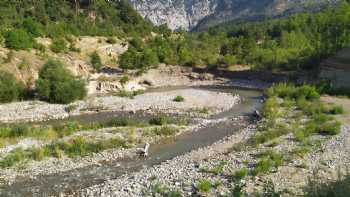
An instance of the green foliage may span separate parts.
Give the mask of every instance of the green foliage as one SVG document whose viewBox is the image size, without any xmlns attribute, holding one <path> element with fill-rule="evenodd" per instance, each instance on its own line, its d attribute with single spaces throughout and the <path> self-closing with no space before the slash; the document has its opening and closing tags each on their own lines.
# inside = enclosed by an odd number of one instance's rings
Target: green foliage
<svg viewBox="0 0 350 197">
<path fill-rule="evenodd" d="M 29 34 L 35 37 L 42 36 L 47 36 L 53 38 L 61 38 L 70 34 L 75 35 L 106 36 L 110 37 L 117 36 L 125 36 L 136 35 L 143 36 L 149 34 L 152 30 L 157 31 L 150 22 L 144 20 L 130 5 L 127 1 L 71 1 L 35 1 L 35 3 L 31 1 L 18 1 L 14 2 L 10 0 L 2 0 L 0 6 L 2 11 L 0 15 L 2 26 L 8 29 L 18 28 L 22 28 Z M 90 17 L 92 11 L 96 14 L 96 18 Z M 78 5 L 79 13 L 76 12 L 77 8 Z"/>
<path fill-rule="evenodd" d="M 252 175 L 257 175 L 269 172 L 270 171 L 274 168 L 276 168 L 282 165 L 283 165 L 284 160 L 282 155 L 273 151 L 266 151 L 268 152 L 261 153 L 259 157 L 261 158 L 259 162 L 256 165 L 252 173 L 254 174 Z"/>
<path fill-rule="evenodd" d="M 184 102 L 185 100 L 185 98 L 179 95 L 177 96 L 172 100 L 175 102 Z"/>
<path fill-rule="evenodd" d="M 102 61 L 100 56 L 96 51 L 91 54 L 90 55 L 90 61 L 94 69 L 98 71 L 102 68 L 103 64 L 102 65 Z"/>
<path fill-rule="evenodd" d="M 158 136 L 173 136 L 180 131 L 178 130 L 180 129 L 178 129 L 174 127 L 167 126 L 163 126 L 159 128 L 154 128 L 152 131 L 152 133 Z"/>
<path fill-rule="evenodd" d="M 15 30 L 11 30 L 5 34 L 5 43 L 6 47 L 11 49 L 20 50 L 28 49 L 33 47 L 34 41 L 33 39 L 25 30 L 21 29 L 17 29 Z"/>
<path fill-rule="evenodd" d="M 10 102 L 21 99 L 24 93 L 24 88 L 23 84 L 17 81 L 13 75 L 6 72 L 0 72 L 0 103 L 5 103 Z"/>
<path fill-rule="evenodd" d="M 125 84 L 130 80 L 128 76 L 126 75 L 125 75 L 118 81 L 122 84 Z"/>
<path fill-rule="evenodd" d="M 197 185 L 197 189 L 201 192 L 206 193 L 210 192 L 213 186 L 213 184 L 211 183 L 212 182 L 206 179 L 202 179 L 198 181 Z"/>
<path fill-rule="evenodd" d="M 202 168 L 201 170 L 202 172 L 211 173 L 217 175 L 222 174 L 224 171 L 224 167 L 225 167 L 227 163 L 228 162 L 222 161 L 215 167 L 210 169 L 206 168 Z"/>
<path fill-rule="evenodd" d="M 85 156 L 90 154 L 99 152 L 107 149 L 118 148 L 128 148 L 128 144 L 124 139 L 117 137 L 105 140 L 94 142 L 88 141 L 81 137 L 78 137 L 66 142 L 59 142 L 47 145 L 41 148 L 34 148 L 26 150 L 25 151 L 21 149 L 17 149 L 11 152 L 2 159 L 0 161 L 0 167 L 4 168 L 13 166 L 18 163 L 27 160 L 41 160 L 47 157 L 55 157 L 60 158 L 64 155 L 71 157 Z"/>
<path fill-rule="evenodd" d="M 335 115 L 340 114 L 344 114 L 345 112 L 344 108 L 341 106 L 334 105 L 330 107 L 329 112 L 330 114 Z"/>
<path fill-rule="evenodd" d="M 233 174 L 233 178 L 236 180 L 241 180 L 243 179 L 248 175 L 249 171 L 247 168 L 243 168 L 239 170 L 238 170 Z"/>
<path fill-rule="evenodd" d="M 4 168 L 13 166 L 15 164 L 26 159 L 26 155 L 24 150 L 19 148 L 17 149 L 16 149 L 7 155 L 1 160 L 0 161 L 0 167 Z"/>
<path fill-rule="evenodd" d="M 54 53 L 58 53 L 67 52 L 68 48 L 67 43 L 64 39 L 54 39 L 50 47 L 51 49 Z"/>
<path fill-rule="evenodd" d="M 35 37 L 38 37 L 43 35 L 44 30 L 41 24 L 37 22 L 31 18 L 26 18 L 23 22 L 23 24 L 22 25 L 25 30 L 30 34 Z"/>
<path fill-rule="evenodd" d="M 75 77 L 67 70 L 63 66 L 61 62 L 53 60 L 49 60 L 44 66 L 40 72 L 38 80 L 36 82 L 36 89 L 40 98 L 46 101 L 53 103 L 69 103 L 79 99 L 83 99 L 86 94 L 85 84 L 82 80 Z"/>
<path fill-rule="evenodd" d="M 131 99 L 134 99 L 135 96 L 145 93 L 144 92 L 143 90 L 130 91 L 122 90 L 118 92 L 113 95 L 121 97 L 127 97 Z"/>
</svg>

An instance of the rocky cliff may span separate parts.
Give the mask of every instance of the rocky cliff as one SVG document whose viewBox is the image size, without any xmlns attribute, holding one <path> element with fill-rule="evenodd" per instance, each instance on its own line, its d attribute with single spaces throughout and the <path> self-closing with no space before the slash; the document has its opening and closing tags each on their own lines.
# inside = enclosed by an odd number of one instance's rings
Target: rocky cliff
<svg viewBox="0 0 350 197">
<path fill-rule="evenodd" d="M 339 0 L 129 0 L 136 10 L 144 17 L 148 19 L 157 25 L 167 24 L 169 28 L 176 30 L 181 29 L 188 30 L 199 29 L 224 22 L 236 20 L 245 20 L 258 19 L 264 17 L 273 17 L 307 10 L 318 9 L 326 4 L 330 2 L 336 2 Z"/>
</svg>

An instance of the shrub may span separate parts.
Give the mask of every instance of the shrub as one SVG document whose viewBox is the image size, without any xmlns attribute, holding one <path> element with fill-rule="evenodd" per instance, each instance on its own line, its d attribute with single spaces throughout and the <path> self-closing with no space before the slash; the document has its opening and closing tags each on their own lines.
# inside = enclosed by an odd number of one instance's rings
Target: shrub
<svg viewBox="0 0 350 197">
<path fill-rule="evenodd" d="M 19 148 L 17 149 L 16 149 L 4 157 L 0 162 L 0 166 L 3 168 L 10 167 L 19 162 L 24 160 L 26 158 L 26 154 L 24 150 L 20 148 Z"/>
<path fill-rule="evenodd" d="M 338 106 L 334 105 L 330 107 L 329 112 L 331 114 L 335 115 L 340 114 L 344 114 L 345 112 L 343 107 L 342 106 Z"/>
<path fill-rule="evenodd" d="M 240 180 L 243 179 L 248 175 L 249 171 L 247 168 L 243 168 L 239 170 L 238 170 L 233 174 L 233 178 L 236 180 Z"/>
<path fill-rule="evenodd" d="M 22 25 L 25 30 L 29 33 L 35 37 L 38 37 L 42 35 L 43 33 L 43 29 L 40 23 L 37 22 L 31 18 L 26 18 L 28 19 L 25 19 Z"/>
<path fill-rule="evenodd" d="M 94 51 L 91 55 L 90 53 L 90 61 L 94 69 L 98 71 L 102 68 L 103 65 L 101 59 L 100 55 L 95 51 L 95 53 Z"/>
<path fill-rule="evenodd" d="M 209 180 L 205 179 L 201 179 L 197 184 L 197 189 L 201 192 L 207 193 L 211 191 L 210 190 L 212 189 L 212 184 Z"/>
<path fill-rule="evenodd" d="M 185 100 L 185 98 L 181 96 L 176 96 L 173 100 L 173 101 L 178 102 L 184 102 Z"/>
<path fill-rule="evenodd" d="M 157 116 L 159 117 L 154 117 L 149 120 L 149 124 L 153 125 L 157 125 L 161 126 L 167 124 L 167 118 L 163 116 Z"/>
<path fill-rule="evenodd" d="M 63 39 L 54 39 L 50 47 L 53 52 L 55 53 L 59 53 L 66 52 L 68 49 L 67 42 Z"/>
<path fill-rule="evenodd" d="M 337 121 L 333 122 L 328 122 L 321 125 L 319 129 L 319 133 L 322 133 L 330 135 L 336 135 L 340 133 L 341 131 L 341 123 Z"/>
<path fill-rule="evenodd" d="M 302 86 L 297 88 L 295 95 L 295 98 L 301 98 L 301 97 L 306 99 L 307 100 L 316 100 L 320 98 L 320 96 L 316 88 L 316 87 L 308 85 L 304 85 Z"/>
<path fill-rule="evenodd" d="M 125 84 L 130 80 L 128 76 L 126 75 L 125 75 L 118 81 L 122 84 Z"/>
<path fill-rule="evenodd" d="M 52 60 L 49 60 L 44 66 L 39 73 L 39 77 L 36 83 L 36 89 L 39 97 L 43 100 L 53 103 L 64 103 L 64 104 L 72 102 L 79 99 L 83 99 L 86 95 L 85 82 L 79 78 L 75 77 L 67 70 L 63 66 L 61 62 Z"/>
<path fill-rule="evenodd" d="M 205 168 L 201 169 L 202 172 L 211 173 L 217 175 L 223 173 L 225 165 L 227 164 L 227 162 L 221 161 L 216 167 L 209 169 Z"/>
<path fill-rule="evenodd" d="M 21 99 L 24 93 L 24 85 L 16 80 L 14 76 L 13 75 L 6 72 L 4 72 L 0 71 L 0 103 L 5 103 L 10 102 Z"/>
<path fill-rule="evenodd" d="M 257 175 L 265 173 L 271 171 L 271 170 L 273 167 L 273 162 L 272 160 L 268 158 L 263 158 L 265 159 L 260 160 L 257 164 L 254 170 L 253 171 L 253 175 Z"/>
<path fill-rule="evenodd" d="M 129 126 L 137 124 L 136 123 L 130 119 L 123 117 L 117 117 L 115 118 L 114 118 L 107 123 L 108 126 L 120 127 L 124 127 Z"/>
<path fill-rule="evenodd" d="M 18 30 L 12 30 L 8 32 L 7 33 L 5 36 L 5 43 L 6 47 L 11 48 L 9 49 L 21 50 L 25 49 L 32 48 L 34 42 L 32 37 L 25 31 L 21 29 L 16 29 Z"/>
<path fill-rule="evenodd" d="M 173 127 L 164 126 L 160 128 L 155 128 L 153 131 L 154 134 L 160 136 L 172 136 L 176 134 L 179 130 Z"/>
</svg>

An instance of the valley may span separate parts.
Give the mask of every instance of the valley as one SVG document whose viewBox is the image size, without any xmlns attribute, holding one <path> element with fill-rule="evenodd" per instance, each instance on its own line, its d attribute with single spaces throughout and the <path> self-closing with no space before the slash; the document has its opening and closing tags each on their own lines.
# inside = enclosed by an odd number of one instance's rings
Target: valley
<svg viewBox="0 0 350 197">
<path fill-rule="evenodd" d="M 185 1 L 181 0 L 109 1 L 46 1 L 42 0 L 16 1 L 5 0 L 0 3 L 0 124 L 0 196 L 77 196 L 132 197 L 136 196 L 173 197 L 189 196 L 200 197 L 251 197 L 303 196 L 308 197 L 346 197 L 349 191 L 350 139 L 350 107 L 348 78 L 350 35 L 350 4 L 346 1 L 245 1 L 227 0 Z"/>
</svg>

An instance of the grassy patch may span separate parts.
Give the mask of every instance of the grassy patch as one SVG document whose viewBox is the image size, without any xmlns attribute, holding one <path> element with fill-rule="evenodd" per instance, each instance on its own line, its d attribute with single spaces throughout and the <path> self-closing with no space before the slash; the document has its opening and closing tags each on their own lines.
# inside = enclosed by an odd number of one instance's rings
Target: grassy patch
<svg viewBox="0 0 350 197">
<path fill-rule="evenodd" d="M 247 168 L 243 168 L 239 170 L 238 170 L 235 172 L 234 173 L 232 176 L 234 180 L 241 180 L 243 179 L 248 175 L 249 171 Z"/>
<path fill-rule="evenodd" d="M 184 102 L 185 100 L 185 98 L 179 95 L 180 96 L 176 96 L 173 100 L 175 102 Z"/>
<path fill-rule="evenodd" d="M 210 173 L 217 175 L 221 174 L 222 173 L 223 173 L 225 165 L 226 167 L 227 162 L 221 161 L 220 164 L 213 168 L 210 168 L 210 169 L 206 167 L 200 169 L 201 172 Z"/>
<path fill-rule="evenodd" d="M 96 142 L 88 141 L 81 137 L 77 137 L 67 142 L 58 142 L 51 144 L 45 146 L 41 148 L 34 148 L 26 150 L 18 149 L 11 152 L 3 158 L 0 162 L 0 166 L 3 168 L 10 167 L 20 162 L 28 160 L 35 160 L 40 161 L 46 157 L 53 157 L 60 158 L 65 155 L 69 157 L 73 157 L 84 156 L 94 153 L 100 152 L 107 149 L 118 148 L 127 148 L 130 146 L 125 139 L 118 137 L 112 138 L 107 140 L 97 141 Z"/>
<path fill-rule="evenodd" d="M 280 154 L 270 150 L 262 153 L 259 156 L 260 160 L 259 161 L 255 167 L 252 173 L 253 175 L 257 175 L 269 172 L 270 171 L 274 168 L 276 168 L 282 165 L 283 165 L 284 161 L 283 155 Z"/>
<path fill-rule="evenodd" d="M 115 96 L 122 97 L 126 97 L 132 99 L 134 99 L 135 96 L 143 94 L 144 92 L 143 90 L 131 91 L 122 90 L 118 92 L 113 94 Z"/>
<path fill-rule="evenodd" d="M 206 193 L 210 192 L 213 187 L 213 185 L 210 180 L 204 179 L 202 179 L 198 181 L 197 185 L 197 189 L 201 192 Z"/>
</svg>

